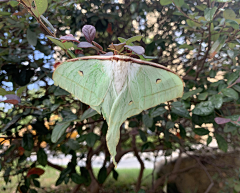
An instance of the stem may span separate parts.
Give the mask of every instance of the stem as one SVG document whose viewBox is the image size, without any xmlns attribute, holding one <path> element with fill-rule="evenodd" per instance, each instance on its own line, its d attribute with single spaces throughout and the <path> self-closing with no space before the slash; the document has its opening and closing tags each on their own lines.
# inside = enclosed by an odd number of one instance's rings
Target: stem
<svg viewBox="0 0 240 193">
<path fill-rule="evenodd" d="M 134 134 L 132 137 L 132 145 L 134 153 L 134 154 L 139 162 L 141 167 L 138 178 L 135 190 L 137 192 L 139 191 L 141 186 L 141 182 L 143 174 L 145 168 L 144 163 L 138 153 L 138 151 L 136 145 L 136 137 Z"/>
</svg>

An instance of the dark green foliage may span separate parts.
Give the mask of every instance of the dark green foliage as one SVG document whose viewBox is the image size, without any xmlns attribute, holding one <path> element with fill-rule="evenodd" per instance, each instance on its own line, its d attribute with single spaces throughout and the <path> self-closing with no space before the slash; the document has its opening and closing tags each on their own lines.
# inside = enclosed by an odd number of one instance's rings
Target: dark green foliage
<svg viewBox="0 0 240 193">
<path fill-rule="evenodd" d="M 22 100 L 4 101 L 14 104 L 9 111 L 0 106 L 1 152 L 0 169 L 3 174 L 3 179 L 7 184 L 11 179 L 11 175 L 24 175 L 20 179 L 18 188 L 23 192 L 36 193 L 35 188 L 41 187 L 39 176 L 34 174 L 27 178 L 28 169 L 38 166 L 44 167 L 50 164 L 47 159 L 58 152 L 62 155 L 72 155 L 71 161 L 61 172 L 56 182 L 56 186 L 72 181 L 84 188 L 93 186 L 104 187 L 104 183 L 110 174 L 117 181 L 118 173 L 114 169 L 106 145 L 107 122 L 97 112 L 82 103 L 68 92 L 52 84 L 51 80 L 55 61 L 60 61 L 85 55 L 96 55 L 100 48 L 94 44 L 98 49 L 84 49 L 77 47 L 78 43 L 69 41 L 64 43 L 59 38 L 69 33 L 75 35 L 85 24 L 95 26 L 97 34 L 88 37 L 80 36 L 75 38 L 82 43 L 94 39 L 106 52 L 109 45 L 124 42 L 131 46 L 141 46 L 145 48 L 145 54 L 152 57 L 134 55 L 133 57 L 149 60 L 170 68 L 183 78 L 185 85 L 183 97 L 154 107 L 128 119 L 121 127 L 120 147 L 118 147 L 119 155 L 125 151 L 134 153 L 133 148 L 135 144 L 138 153 L 143 152 L 155 152 L 162 149 L 165 156 L 170 156 L 174 151 L 179 149 L 183 152 L 196 152 L 195 145 L 204 142 L 195 136 L 201 136 L 205 141 L 202 147 L 216 139 L 219 149 L 226 152 L 229 148 L 239 148 L 239 103 L 240 84 L 239 75 L 239 11 L 240 5 L 239 1 L 217 0 L 210 3 L 206 0 L 204 4 L 200 1 L 180 0 L 153 0 L 149 1 L 127 0 L 123 3 L 109 0 L 103 1 L 86 0 L 86 1 L 35 0 L 37 6 L 42 3 L 39 9 L 44 26 L 38 22 L 40 17 L 36 11 L 32 10 L 36 17 L 24 12 L 23 5 L 18 5 L 18 1 L 0 1 L 0 96 L 11 95 L 18 96 Z M 98 173 L 93 179 L 91 165 L 92 157 L 104 154 L 104 161 Z M 217 117 L 231 119 L 228 123 L 218 125 L 214 120 Z M 32 154 L 37 155 L 37 161 L 31 164 L 27 159 Z M 80 167 L 80 172 L 76 169 L 78 161 L 86 163 L 85 167 Z M 147 192 L 140 187 L 136 192 L 142 193 Z M 10 146 L 6 148 L 6 141 L 10 141 Z M 221 9 L 227 1 L 228 6 Z M 59 46 L 57 50 L 55 43 Z"/>
</svg>

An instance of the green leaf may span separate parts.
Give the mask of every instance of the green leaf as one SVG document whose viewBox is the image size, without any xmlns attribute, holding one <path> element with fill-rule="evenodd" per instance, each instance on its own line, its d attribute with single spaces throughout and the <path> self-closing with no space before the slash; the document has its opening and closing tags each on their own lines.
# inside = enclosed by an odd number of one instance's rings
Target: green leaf
<svg viewBox="0 0 240 193">
<path fill-rule="evenodd" d="M 223 46 L 224 45 L 227 38 L 227 36 L 220 36 L 217 40 L 212 46 L 210 50 L 210 57 L 212 58 L 214 57 L 217 52 L 218 54 L 218 52 Z"/>
<path fill-rule="evenodd" d="M 51 112 L 55 111 L 60 105 L 59 103 L 57 104 L 53 104 L 50 109 Z"/>
<path fill-rule="evenodd" d="M 17 96 L 19 96 L 19 98 L 22 94 L 27 88 L 27 86 L 23 86 L 25 87 L 20 87 L 17 91 Z"/>
<path fill-rule="evenodd" d="M 187 137 L 186 136 L 186 131 L 184 127 L 180 124 L 179 126 L 180 132 L 180 136 L 183 138 Z"/>
<path fill-rule="evenodd" d="M 207 21 L 211 21 L 212 20 L 217 9 L 217 7 L 212 7 L 214 8 L 206 8 L 204 11 L 204 17 L 205 17 Z"/>
<path fill-rule="evenodd" d="M 52 25 L 47 19 L 48 18 L 46 18 L 42 15 L 40 16 L 41 18 L 48 26 L 54 33 L 56 30 Z"/>
<path fill-rule="evenodd" d="M 199 100 L 204 100 L 202 101 L 206 100 L 206 99 L 208 95 L 208 93 L 206 92 L 199 94 L 198 97 Z"/>
<path fill-rule="evenodd" d="M 87 144 L 89 147 L 93 147 L 95 143 L 99 138 L 99 136 L 94 133 L 89 133 L 88 135 L 87 133 L 86 140 Z"/>
<path fill-rule="evenodd" d="M 228 118 L 232 120 L 233 121 L 237 122 L 237 124 L 233 122 L 230 123 L 234 125 L 237 127 L 239 127 L 240 121 L 238 121 L 238 120 L 240 116 L 239 114 L 233 114 L 235 115 L 227 116 L 225 117 Z"/>
<path fill-rule="evenodd" d="M 183 107 L 179 107 L 181 106 L 177 107 L 173 107 L 171 110 L 171 112 L 176 114 L 177 115 L 182 117 L 189 118 L 190 120 L 191 116 L 189 114 L 188 110 Z"/>
<path fill-rule="evenodd" d="M 130 121 L 128 126 L 133 128 L 134 127 L 138 127 L 139 125 L 140 124 L 136 121 Z"/>
<path fill-rule="evenodd" d="M 117 180 L 119 175 L 115 169 L 113 167 L 112 171 L 112 175 L 115 180 Z"/>
<path fill-rule="evenodd" d="M 25 150 L 30 151 L 31 151 L 34 145 L 33 135 L 30 133 L 25 133 L 23 136 L 22 142 L 22 146 Z"/>
<path fill-rule="evenodd" d="M 212 137 L 210 136 L 208 136 L 207 143 L 207 147 L 212 141 Z"/>
<path fill-rule="evenodd" d="M 0 11 L 0 15 L 4 16 L 8 16 L 12 14 L 10 12 Z"/>
<path fill-rule="evenodd" d="M 239 29 L 239 25 L 236 21 L 228 19 L 226 19 L 226 25 L 229 26 L 233 27 L 235 29 Z"/>
<path fill-rule="evenodd" d="M 184 0 L 173 0 L 173 3 L 176 5 L 174 6 L 180 7 L 184 4 Z"/>
<path fill-rule="evenodd" d="M 238 92 L 240 92 L 240 86 L 236 84 L 231 87 L 232 88 Z"/>
<path fill-rule="evenodd" d="M 237 128 L 233 123 L 229 122 L 230 123 L 226 123 L 224 127 L 224 131 L 225 133 L 230 132 L 237 130 Z"/>
<path fill-rule="evenodd" d="M 98 112 L 91 108 L 88 108 L 82 115 L 80 121 L 82 121 L 95 115 L 99 113 Z"/>
<path fill-rule="evenodd" d="M 35 186 L 39 188 L 40 186 L 40 182 L 37 180 L 33 179 L 33 182 Z"/>
<path fill-rule="evenodd" d="M 227 19 L 231 19 L 231 20 L 236 18 L 236 16 L 235 12 L 231 9 L 226 9 L 225 11 L 224 9 L 223 16 L 226 20 Z"/>
<path fill-rule="evenodd" d="M 191 20 L 192 19 L 187 19 L 186 21 L 189 26 L 192 27 L 201 27 L 202 25 Z"/>
<path fill-rule="evenodd" d="M 1 132 L 5 132 L 8 128 L 18 121 L 23 115 L 24 114 L 18 114 L 14 116 L 11 120 L 12 121 L 10 121 L 6 124 L 4 128 L 2 128 Z"/>
<path fill-rule="evenodd" d="M 101 184 L 103 184 L 105 181 L 108 175 L 107 176 L 107 171 L 106 167 L 103 166 L 99 171 L 98 176 L 98 182 Z"/>
<path fill-rule="evenodd" d="M 38 192 L 34 189 L 30 189 L 28 193 L 36 193 Z M 36 182 L 38 182 L 40 187 L 40 184 L 37 180 L 33 180 L 36 181 L 34 184 L 36 187 L 35 183 L 36 185 Z"/>
<path fill-rule="evenodd" d="M 234 57 L 234 51 L 232 50 L 227 50 L 227 53 L 232 60 Z M 228 43 L 228 45 L 229 45 L 229 44 Z"/>
<path fill-rule="evenodd" d="M 170 4 L 172 4 L 172 0 L 160 0 L 160 4 L 163 6 Z"/>
<path fill-rule="evenodd" d="M 189 45 L 186 43 L 181 45 L 180 44 L 179 49 L 184 49 L 193 50 L 194 48 L 194 47 Z M 193 26 L 191 26 L 188 24 L 191 28 Z"/>
<path fill-rule="evenodd" d="M 61 123 L 57 123 L 54 128 L 51 136 L 51 141 L 54 143 L 56 143 L 58 140 L 63 134 L 66 130 L 67 128 L 70 124 L 70 122 L 63 122 L 65 123 L 59 122 Z"/>
<path fill-rule="evenodd" d="M 37 160 L 40 165 L 45 166 L 46 166 L 47 162 L 47 155 L 44 150 L 43 148 L 40 148 L 37 153 Z"/>
<path fill-rule="evenodd" d="M 71 178 L 74 183 L 78 184 L 82 184 L 86 182 L 86 179 L 82 176 L 78 175 L 80 174 L 74 173 L 72 175 L 71 173 Z"/>
<path fill-rule="evenodd" d="M 162 107 L 158 107 L 157 109 L 153 109 L 149 114 L 150 114 L 150 117 L 154 118 L 163 114 L 167 111 L 166 109 Z"/>
<path fill-rule="evenodd" d="M 84 176 L 86 181 L 84 184 L 87 186 L 89 186 L 91 181 L 91 179 L 90 175 L 88 171 L 85 167 L 80 167 L 81 176 Z"/>
<path fill-rule="evenodd" d="M 147 141 L 147 138 L 145 134 L 142 130 L 139 129 L 138 131 L 141 139 L 144 143 L 145 142 Z"/>
<path fill-rule="evenodd" d="M 227 81 L 227 84 L 230 85 L 236 81 L 238 79 L 239 75 L 239 71 L 237 71 L 235 72 L 230 74 Z"/>
<path fill-rule="evenodd" d="M 5 96 L 3 95 L 12 94 L 16 94 L 13 92 L 14 93 L 9 93 L 9 91 L 7 91 L 3 88 L 0 88 L 0 95 Z"/>
<path fill-rule="evenodd" d="M 235 182 L 234 187 L 235 192 L 236 191 L 237 192 L 235 193 L 240 192 L 240 182 L 238 181 L 239 182 Z"/>
<path fill-rule="evenodd" d="M 6 184 L 8 183 L 10 175 L 11 169 L 11 167 L 8 167 L 5 171 L 3 177 Z"/>
<path fill-rule="evenodd" d="M 36 46 L 37 44 L 37 37 L 36 33 L 30 30 L 30 28 L 28 28 L 27 31 L 27 39 L 29 44 L 33 46 Z"/>
<path fill-rule="evenodd" d="M 67 122 L 71 122 L 77 119 L 78 118 L 77 115 L 71 112 L 68 114 L 67 113 L 67 117 L 66 115 L 61 122 L 62 123 Z"/>
<path fill-rule="evenodd" d="M 199 5 L 196 5 L 195 7 L 200 10 L 203 11 L 207 8 L 207 5 L 203 4 Z"/>
<path fill-rule="evenodd" d="M 54 96 L 60 96 L 65 95 L 69 95 L 70 93 L 59 87 L 54 91 Z"/>
<path fill-rule="evenodd" d="M 174 11 L 173 14 L 174 15 L 184 16 L 184 14 L 179 11 Z"/>
<path fill-rule="evenodd" d="M 55 184 L 55 186 L 57 186 L 61 184 L 65 179 L 67 175 L 68 174 L 72 171 L 72 167 L 69 167 L 70 166 L 69 164 L 67 168 L 66 168 L 63 170 L 62 170 L 58 179 Z"/>
<path fill-rule="evenodd" d="M 214 107 L 211 101 L 205 101 L 207 102 L 202 102 L 196 105 L 192 112 L 192 113 L 197 115 L 206 116 L 210 114 L 214 111 Z"/>
<path fill-rule="evenodd" d="M 213 36 L 212 34 L 211 36 L 211 40 L 215 42 L 215 40 L 216 42 L 219 37 L 220 37 L 220 33 L 217 32 L 219 31 L 212 31 Z"/>
<path fill-rule="evenodd" d="M 203 89 L 202 88 L 198 88 L 198 89 L 192 91 L 186 92 L 183 94 L 182 99 L 185 100 L 193 95 L 197 95 L 196 94 L 201 92 Z"/>
<path fill-rule="evenodd" d="M 70 49 L 71 48 L 75 46 L 76 45 L 72 42 L 67 41 L 63 43 L 62 42 L 60 39 L 50 36 L 45 36 L 53 42 L 53 43 L 60 47 L 64 50 Z"/>
<path fill-rule="evenodd" d="M 14 7 L 18 6 L 19 2 L 15 1 L 9 1 L 9 4 L 13 7 Z"/>
<path fill-rule="evenodd" d="M 31 9 L 35 15 L 39 18 L 47 9 L 48 5 L 48 0 L 37 0 L 33 1 L 35 2 L 35 8 L 31 8 Z"/>
<path fill-rule="evenodd" d="M 118 36 L 118 40 L 122 43 L 124 43 L 125 41 L 126 45 L 130 45 L 133 46 L 133 44 L 131 44 L 132 42 L 139 41 L 143 38 L 142 37 L 141 35 L 136 35 L 138 36 L 134 36 L 128 39 L 123 38 L 119 37 Z"/>
<path fill-rule="evenodd" d="M 146 142 L 146 143 L 142 145 L 141 149 L 141 153 L 142 152 L 149 148 L 150 147 L 154 148 L 154 146 L 152 142 Z"/>
<path fill-rule="evenodd" d="M 208 135 L 209 134 L 209 130 L 208 130 L 204 128 L 196 128 L 192 131 L 194 131 L 194 133 L 200 136 Z"/>
<path fill-rule="evenodd" d="M 228 146 L 228 145 L 225 139 L 220 135 L 216 133 L 214 135 L 217 141 L 219 149 L 220 149 L 225 152 L 227 152 Z"/>
<path fill-rule="evenodd" d="M 212 79 L 213 78 L 215 77 L 217 72 L 215 70 L 211 69 L 209 73 L 209 75 Z"/>
<path fill-rule="evenodd" d="M 174 127 L 175 123 L 174 125 L 174 122 L 170 121 L 168 121 L 166 125 L 166 129 L 168 129 L 168 130 Z"/>
<path fill-rule="evenodd" d="M 233 98 L 234 100 L 238 100 L 239 96 L 237 92 L 231 88 L 224 88 L 226 89 L 222 89 L 221 92 L 226 96 L 230 98 Z"/>
<path fill-rule="evenodd" d="M 33 0 L 21 0 L 29 7 L 31 7 Z"/>
<path fill-rule="evenodd" d="M 80 149 L 80 145 L 79 144 L 76 140 L 72 139 L 69 139 L 67 143 L 65 144 L 68 146 L 73 150 L 77 150 Z"/>
<path fill-rule="evenodd" d="M 149 128 L 152 127 L 153 123 L 153 118 L 148 115 L 149 114 L 145 114 L 142 116 L 142 120 L 145 126 Z"/>
<path fill-rule="evenodd" d="M 217 94 L 213 96 L 210 98 L 210 100 L 215 108 L 218 109 L 220 109 L 223 103 L 223 99 L 221 95 L 219 94 Z"/>
</svg>

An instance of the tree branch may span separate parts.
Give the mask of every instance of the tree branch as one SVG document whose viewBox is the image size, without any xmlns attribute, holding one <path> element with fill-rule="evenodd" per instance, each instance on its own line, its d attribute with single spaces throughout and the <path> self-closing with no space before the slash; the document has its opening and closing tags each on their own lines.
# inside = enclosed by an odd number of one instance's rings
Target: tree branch
<svg viewBox="0 0 240 193">
<path fill-rule="evenodd" d="M 64 170 L 64 168 L 58 165 L 56 165 L 48 161 L 47 160 L 47 165 L 57 170 L 62 171 Z"/>
<path fill-rule="evenodd" d="M 133 146 L 134 155 L 135 155 L 137 159 L 140 164 L 141 168 L 139 174 L 137 182 L 135 189 L 136 193 L 137 192 L 139 191 L 141 186 L 141 182 L 143 174 L 145 168 L 144 163 L 138 153 L 138 151 L 136 145 L 136 136 L 134 135 L 132 135 L 132 148 Z"/>
</svg>

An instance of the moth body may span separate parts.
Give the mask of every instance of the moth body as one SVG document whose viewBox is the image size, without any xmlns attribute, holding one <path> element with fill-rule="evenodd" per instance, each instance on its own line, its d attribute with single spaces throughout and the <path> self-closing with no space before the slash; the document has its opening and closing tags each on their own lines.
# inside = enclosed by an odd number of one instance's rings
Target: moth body
<svg viewBox="0 0 240 193">
<path fill-rule="evenodd" d="M 125 82 L 126 82 L 128 72 L 128 68 L 130 64 L 130 62 L 128 61 L 126 62 L 121 60 L 115 61 L 117 60 L 112 60 L 113 72 L 113 78 L 114 84 L 117 94 L 119 94 L 123 87 Z"/>
</svg>

